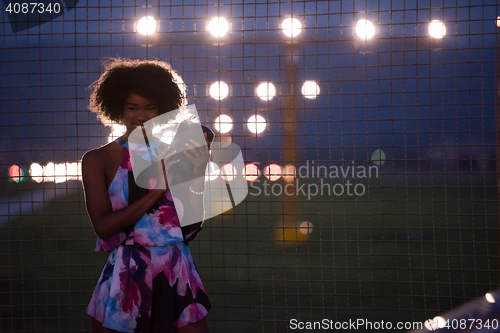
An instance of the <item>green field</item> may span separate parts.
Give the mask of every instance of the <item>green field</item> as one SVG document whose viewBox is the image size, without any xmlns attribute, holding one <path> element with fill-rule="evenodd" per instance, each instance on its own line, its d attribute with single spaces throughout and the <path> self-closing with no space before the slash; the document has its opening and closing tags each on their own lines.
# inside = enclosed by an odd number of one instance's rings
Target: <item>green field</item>
<svg viewBox="0 0 500 333">
<path fill-rule="evenodd" d="M 458 182 L 456 173 L 450 180 L 428 178 L 371 180 L 363 197 L 322 196 L 313 199 L 297 198 L 294 211 L 283 212 L 282 197 L 250 196 L 235 209 L 208 221 L 198 239 L 189 245 L 213 307 L 207 318 L 212 332 L 288 332 L 289 319 L 318 320 L 326 318 L 338 321 L 361 318 L 374 321 L 424 321 L 494 289 L 498 282 L 498 199 L 496 179 L 461 177 Z M 43 211 L 19 217 L 11 216 L 9 226 L 0 231 L 0 250 L 3 255 L 0 270 L 0 332 L 90 332 L 90 320 L 85 310 L 100 272 L 106 260 L 106 254 L 93 252 L 95 237 L 86 213 L 81 187 L 67 196 L 46 205 Z M 283 216 L 289 214 L 298 222 L 309 221 L 314 228 L 308 238 L 296 241 L 293 236 L 300 230 L 283 228 Z M 4 182 L 2 196 L 11 196 L 19 191 L 23 193 L 51 184 L 22 183 L 16 184 Z"/>
</svg>

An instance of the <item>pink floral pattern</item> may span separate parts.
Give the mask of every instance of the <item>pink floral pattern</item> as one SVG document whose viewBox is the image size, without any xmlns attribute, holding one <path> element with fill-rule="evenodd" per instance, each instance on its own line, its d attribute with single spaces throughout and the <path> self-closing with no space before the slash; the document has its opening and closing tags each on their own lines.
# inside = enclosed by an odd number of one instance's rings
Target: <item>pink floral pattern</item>
<svg viewBox="0 0 500 333">
<path fill-rule="evenodd" d="M 151 327 L 152 308 L 153 304 L 171 314 L 171 324 L 166 325 L 165 332 L 199 321 L 207 314 L 211 306 L 187 245 L 184 241 L 178 217 L 171 194 L 168 190 L 165 197 L 160 200 L 158 208 L 143 216 L 135 225 L 132 232 L 128 236 L 123 232 L 118 233 L 106 241 L 98 238 L 95 251 L 111 251 L 97 284 L 86 312 L 101 322 L 103 326 L 122 332 L 149 332 Z M 118 170 L 108 191 L 113 210 L 126 207 L 128 199 L 128 172 L 131 168 L 128 150 L 124 148 L 124 153 Z M 153 287 L 160 288 L 161 292 L 155 293 Z M 155 298 L 156 293 L 163 296 Z"/>
</svg>

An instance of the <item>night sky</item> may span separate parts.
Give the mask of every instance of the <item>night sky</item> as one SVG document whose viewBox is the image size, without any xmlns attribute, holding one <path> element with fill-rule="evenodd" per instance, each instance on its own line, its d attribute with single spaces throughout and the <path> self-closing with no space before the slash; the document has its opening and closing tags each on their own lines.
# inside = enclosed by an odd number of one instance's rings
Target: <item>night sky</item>
<svg viewBox="0 0 500 333">
<path fill-rule="evenodd" d="M 212 128 L 216 117 L 225 113 L 233 118 L 232 140 L 243 148 L 245 160 L 280 163 L 283 113 L 293 103 L 298 161 L 309 159 L 332 161 L 368 160 L 374 149 L 382 149 L 395 166 L 404 159 L 419 159 L 423 162 L 433 160 L 439 162 L 463 159 L 467 170 L 472 166 L 484 170 L 493 170 L 496 157 L 495 85 L 498 1 L 409 1 L 298 1 L 282 3 L 275 1 L 178 1 L 167 2 L 151 1 L 81 1 L 73 9 L 68 1 L 64 14 L 48 22 L 15 33 L 11 24 L 14 17 L 4 13 L 0 31 L 1 72 L 0 161 L 3 169 L 14 163 L 27 167 L 32 163 L 78 161 L 85 151 L 105 143 L 110 130 L 87 110 L 89 86 L 103 70 L 101 59 L 114 56 L 145 59 L 158 58 L 170 62 L 187 84 L 189 104 L 195 104 L 203 122 Z M 146 37 L 135 32 L 135 21 L 147 14 L 159 19 L 159 33 Z M 303 23 L 304 28 L 291 44 L 280 28 L 281 21 L 292 15 Z M 230 23 L 230 31 L 217 39 L 206 30 L 207 20 L 216 16 L 225 17 Z M 364 17 L 376 25 L 375 37 L 365 42 L 354 34 L 353 25 Z M 270 102 L 259 99 L 254 92 L 258 83 L 270 81 L 277 87 L 277 95 Z M 268 122 L 267 130 L 257 135 L 248 131 L 245 122 L 253 114 L 262 115 Z M 229 96 L 220 102 L 208 95 L 209 86 L 220 79 L 230 86 Z M 307 80 L 316 80 L 321 90 L 317 99 L 306 99 L 301 94 L 301 84 Z M 447 28 L 443 39 L 429 38 L 428 25 L 431 20 L 442 20 Z"/>
</svg>

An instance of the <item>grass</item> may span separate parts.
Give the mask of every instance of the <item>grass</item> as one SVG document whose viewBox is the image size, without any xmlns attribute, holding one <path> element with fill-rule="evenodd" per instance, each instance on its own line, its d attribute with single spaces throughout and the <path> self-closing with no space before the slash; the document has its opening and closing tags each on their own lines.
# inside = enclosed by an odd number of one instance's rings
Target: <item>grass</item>
<svg viewBox="0 0 500 333">
<path fill-rule="evenodd" d="M 489 182 L 467 178 L 452 180 L 422 179 L 415 181 L 376 179 L 366 182 L 367 192 L 361 197 L 321 196 L 308 201 L 300 196 L 293 205 L 293 211 L 286 211 L 280 197 L 250 196 L 235 209 L 207 221 L 199 238 L 189 246 L 213 306 L 208 318 L 211 332 L 283 332 L 289 330 L 289 319 L 312 320 L 329 319 L 339 321 L 361 318 L 374 321 L 424 321 L 489 291 L 498 283 L 498 199 L 495 179 Z M 84 313 L 107 254 L 94 253 L 95 237 L 85 210 L 82 192 L 79 188 L 67 196 L 46 205 L 44 211 L 14 219 L 0 233 L 0 250 L 3 255 L 0 270 L 0 331 L 5 332 L 75 332 L 90 331 L 90 318 Z M 301 236 L 300 230 L 282 222 L 286 214 L 299 222 L 310 221 L 313 229 L 309 236 Z M 6 195 L 46 185 L 31 183 L 6 184 Z"/>
</svg>

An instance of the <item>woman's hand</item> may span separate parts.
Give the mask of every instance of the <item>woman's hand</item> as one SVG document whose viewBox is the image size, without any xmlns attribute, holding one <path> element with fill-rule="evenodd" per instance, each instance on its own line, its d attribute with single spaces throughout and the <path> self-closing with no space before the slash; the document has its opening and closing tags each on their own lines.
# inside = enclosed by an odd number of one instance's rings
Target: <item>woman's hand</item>
<svg viewBox="0 0 500 333">
<path fill-rule="evenodd" d="M 205 145 L 202 145 L 198 142 L 192 139 L 191 140 L 191 144 L 187 143 L 185 145 L 189 150 L 184 152 L 187 158 L 193 163 L 194 167 L 193 176 L 196 178 L 204 177 L 205 175 L 206 167 L 209 160 L 209 152 L 208 148 L 204 149 Z M 205 135 L 205 141 L 208 140 L 206 132 Z"/>
</svg>

